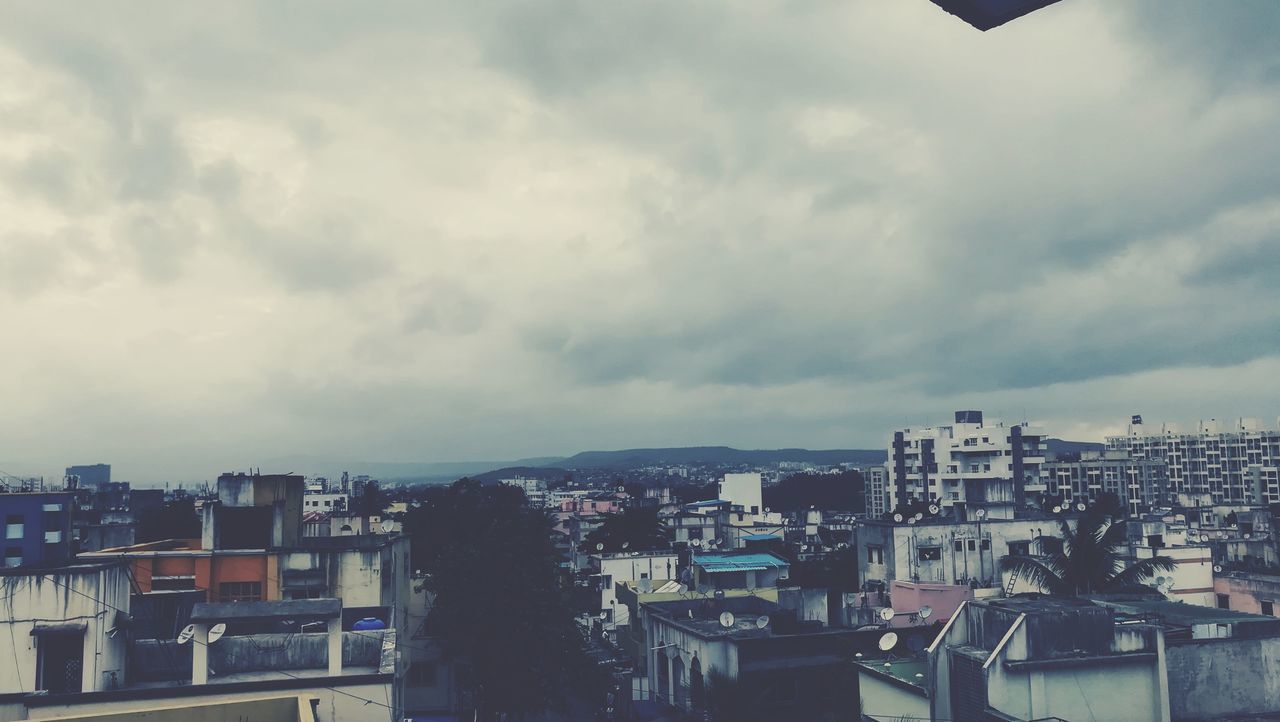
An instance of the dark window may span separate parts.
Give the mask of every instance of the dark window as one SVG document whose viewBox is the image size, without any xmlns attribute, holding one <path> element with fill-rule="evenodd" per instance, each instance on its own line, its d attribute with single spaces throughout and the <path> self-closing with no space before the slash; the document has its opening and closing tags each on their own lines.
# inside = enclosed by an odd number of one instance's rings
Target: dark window
<svg viewBox="0 0 1280 722">
<path fill-rule="evenodd" d="M 1225 594 L 1216 594 L 1217 602 L 1217 607 L 1220 609 L 1230 609 L 1229 599 L 1229 595 Z"/>
<path fill-rule="evenodd" d="M 963 550 L 963 544 L 964 544 L 963 540 L 955 540 L 953 546 L 955 551 L 959 552 Z"/>
<path fill-rule="evenodd" d="M 1048 555 L 1059 554 L 1063 552 L 1063 540 L 1052 537 L 1042 537 L 1040 540 L 1041 553 Z"/>
<path fill-rule="evenodd" d="M 1260 601 L 1261 610 L 1261 614 L 1267 616 L 1274 616 L 1274 609 L 1272 601 Z"/>
<path fill-rule="evenodd" d="M 261 582 L 222 582 L 219 587 L 219 597 L 222 602 L 261 601 L 262 597 Z"/>
<path fill-rule="evenodd" d="M 1008 542 L 1008 554 L 1015 556 L 1025 556 L 1029 554 L 1030 543 L 1025 541 L 1019 542 Z"/>
<path fill-rule="evenodd" d="M 704 531 L 702 527 L 690 527 L 688 530 L 688 538 L 691 540 L 699 540 L 703 539 L 703 531 Z"/>
<path fill-rule="evenodd" d="M 879 546 L 867 546 L 867 560 L 869 564 L 883 564 L 883 547 Z"/>
<path fill-rule="evenodd" d="M 968 551 L 976 551 L 976 540 L 970 539 L 968 542 Z"/>
<path fill-rule="evenodd" d="M 53 694 L 80 693 L 82 686 L 84 633 L 58 633 L 39 635 L 37 658 L 37 688 Z"/>
<path fill-rule="evenodd" d="M 921 547 L 918 549 L 919 561 L 936 561 L 941 560 L 941 547 L 933 546 L 935 547 Z"/>
<path fill-rule="evenodd" d="M 437 683 L 437 667 L 435 663 L 431 662 L 414 662 L 410 667 L 408 673 L 408 682 L 410 686 L 423 687 L 434 687 Z"/>
<path fill-rule="evenodd" d="M 195 590 L 195 579 L 191 576 L 172 576 L 170 577 L 153 577 L 151 587 L 152 591 Z"/>
<path fill-rule="evenodd" d="M 991 539 L 981 539 L 980 542 L 980 549 L 983 551 L 989 551 L 991 548 Z"/>
</svg>

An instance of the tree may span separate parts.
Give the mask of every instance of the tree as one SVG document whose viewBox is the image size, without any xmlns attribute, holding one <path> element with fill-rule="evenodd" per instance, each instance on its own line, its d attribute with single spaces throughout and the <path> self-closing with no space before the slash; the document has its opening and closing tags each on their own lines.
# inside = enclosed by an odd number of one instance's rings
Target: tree
<svg viewBox="0 0 1280 722">
<path fill-rule="evenodd" d="M 777 486 L 764 488 L 763 499 L 765 505 L 776 511 L 799 511 L 815 506 L 820 509 L 836 509 L 854 512 L 865 512 L 865 481 L 858 470 L 847 470 L 836 474 L 807 473 L 803 472 L 791 475 L 783 479 Z"/>
<path fill-rule="evenodd" d="M 194 508 L 194 500 L 188 496 L 168 502 L 160 507 L 146 509 L 138 517 L 135 539 L 137 543 L 143 543 L 171 539 L 187 539 L 200 538 L 202 531 L 202 523 Z"/>
<path fill-rule="evenodd" d="M 1062 550 L 1040 555 L 1009 555 L 1002 558 L 1001 568 L 1028 580 L 1051 594 L 1068 596 L 1119 591 L 1139 585 L 1161 572 L 1172 572 L 1175 568 L 1174 560 L 1166 556 L 1158 555 L 1129 564 L 1118 554 L 1118 550 L 1126 541 L 1125 523 L 1116 517 L 1120 510 L 1114 505 L 1099 503 L 1085 510 L 1073 531 L 1065 519 L 1060 521 L 1062 536 Z M 1049 537 L 1041 536 L 1042 546 Z"/>
<path fill-rule="evenodd" d="M 424 585 L 435 595 L 426 630 L 438 639 L 448 659 L 456 662 L 463 702 L 478 720 L 493 720 L 504 714 L 517 717 L 549 712 L 568 712 L 575 701 L 570 694 L 602 699 L 605 692 L 596 689 L 599 672 L 589 662 L 565 592 L 557 583 L 558 558 L 550 538 L 551 528 L 548 516 L 525 505 L 523 492 L 515 486 L 486 486 L 465 478 L 450 486 L 429 491 L 422 505 L 408 512 L 404 527 L 411 537 L 411 563 L 426 574 Z"/>
<path fill-rule="evenodd" d="M 648 551 L 670 547 L 665 524 L 658 517 L 658 509 L 631 507 L 620 513 L 608 516 L 599 527 L 587 534 L 580 546 L 581 551 L 592 552 L 598 551 L 598 545 L 603 544 L 602 552 L 615 553 L 623 551 Z"/>
</svg>

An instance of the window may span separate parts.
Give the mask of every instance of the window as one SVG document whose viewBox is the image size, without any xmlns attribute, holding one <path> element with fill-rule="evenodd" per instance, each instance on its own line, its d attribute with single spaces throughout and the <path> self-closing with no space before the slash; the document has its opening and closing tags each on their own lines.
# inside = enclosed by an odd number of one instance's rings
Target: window
<svg viewBox="0 0 1280 722">
<path fill-rule="evenodd" d="M 153 576 L 151 580 L 151 587 L 152 591 L 192 590 L 196 589 L 194 576 Z"/>
<path fill-rule="evenodd" d="M 322 588 L 313 588 L 309 589 L 297 589 L 286 592 L 288 599 L 294 600 L 323 598 L 327 596 Z"/>
<path fill-rule="evenodd" d="M 408 683 L 411 686 L 422 687 L 434 687 L 437 683 L 437 667 L 435 663 L 431 662 L 413 662 L 408 671 Z"/>
<path fill-rule="evenodd" d="M 1217 608 L 1222 609 L 1230 609 L 1229 599 L 1229 595 L 1225 594 L 1217 594 L 1216 597 L 1217 604 Z"/>
<path fill-rule="evenodd" d="M 963 551 L 963 547 L 964 543 L 963 540 L 955 540 L 953 545 L 954 551 L 958 552 Z"/>
<path fill-rule="evenodd" d="M 62 531 L 45 531 L 44 538 L 45 543 L 60 543 L 62 540 Z"/>
<path fill-rule="evenodd" d="M 16 567 L 22 565 L 23 561 L 22 551 L 22 547 L 7 547 L 5 550 L 5 567 Z"/>
<path fill-rule="evenodd" d="M 1063 540 L 1052 537 L 1041 537 L 1040 542 L 1041 553 L 1050 555 L 1063 553 Z"/>
<path fill-rule="evenodd" d="M 976 551 L 976 540 L 970 539 L 968 542 L 968 551 Z"/>
<path fill-rule="evenodd" d="M 1261 610 L 1261 614 L 1267 616 L 1274 616 L 1274 606 L 1272 601 L 1260 601 Z"/>
<path fill-rule="evenodd" d="M 25 519 L 23 515 L 6 515 L 6 539 L 22 539 L 25 535 L 25 527 L 24 523 Z"/>
<path fill-rule="evenodd" d="M 63 508 L 62 504 L 58 503 L 50 503 L 42 505 L 42 510 L 45 512 L 61 512 Z"/>
<path fill-rule="evenodd" d="M 1029 554 L 1030 543 L 1026 541 L 1019 542 L 1008 542 L 1008 554 L 1014 556 L 1025 556 Z"/>
<path fill-rule="evenodd" d="M 937 561 L 941 560 L 941 547 L 934 546 L 932 547 L 922 547 L 918 548 L 919 561 Z"/>
<path fill-rule="evenodd" d="M 867 548 L 867 562 L 870 564 L 883 564 L 883 546 L 873 546 L 869 545 Z"/>
<path fill-rule="evenodd" d="M 261 601 L 262 597 L 261 582 L 224 582 L 219 585 L 219 597 L 222 602 Z"/>
<path fill-rule="evenodd" d="M 990 551 L 991 547 L 991 539 L 980 539 L 980 551 Z"/>
<path fill-rule="evenodd" d="M 702 527 L 690 527 L 687 532 L 689 540 L 699 540 L 703 539 L 703 533 L 704 531 Z"/>
</svg>

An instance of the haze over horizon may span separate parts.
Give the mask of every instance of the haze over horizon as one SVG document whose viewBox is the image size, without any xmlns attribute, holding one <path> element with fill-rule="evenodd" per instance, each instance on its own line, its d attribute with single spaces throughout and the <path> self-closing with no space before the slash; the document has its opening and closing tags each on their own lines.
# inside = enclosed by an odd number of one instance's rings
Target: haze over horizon
<svg viewBox="0 0 1280 722">
<path fill-rule="evenodd" d="M 726 444 L 738 448 L 880 448 L 895 426 L 946 423 L 956 408 L 1042 423 L 1057 438 L 1096 442 L 1140 412 L 1149 424 L 1280 415 L 1280 92 L 1280 3 L 1070 0 L 1016 21 L 1016 31 L 978 32 L 927 2 L 807 0 L 751 4 L 549 2 L 530 4 L 422 3 L 8 4 L 0 41 L 0 283 L 6 351 L 0 376 L 0 460 L 58 474 L 68 464 L 110 462 L 128 480 L 200 479 L 295 454 L 387 461 L 516 459 L 598 449 Z"/>
</svg>

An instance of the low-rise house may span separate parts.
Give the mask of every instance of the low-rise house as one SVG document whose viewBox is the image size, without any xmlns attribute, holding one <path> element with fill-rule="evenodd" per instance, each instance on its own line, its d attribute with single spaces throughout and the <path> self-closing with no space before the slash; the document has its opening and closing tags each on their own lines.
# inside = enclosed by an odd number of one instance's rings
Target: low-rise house
<svg viewBox="0 0 1280 722">
<path fill-rule="evenodd" d="M 612 631 L 616 626 L 629 624 L 630 614 L 627 607 L 618 603 L 615 590 L 618 583 L 634 583 L 641 589 L 653 589 L 677 578 L 678 556 L 670 551 L 608 553 L 590 555 L 589 580 L 599 590 L 600 604 L 598 611 L 602 616 L 604 631 Z"/>
<path fill-rule="evenodd" d="M 1267 616 L 1277 616 L 1277 610 L 1280 610 L 1280 575 L 1248 571 L 1225 571 L 1214 576 L 1214 604 L 1217 608 Z"/>
<path fill-rule="evenodd" d="M 690 588 L 699 592 L 730 589 L 757 589 L 778 587 L 780 581 L 789 578 L 790 563 L 777 555 L 765 552 L 702 552 L 692 554 L 690 560 L 690 573 L 686 580 Z"/>
</svg>

